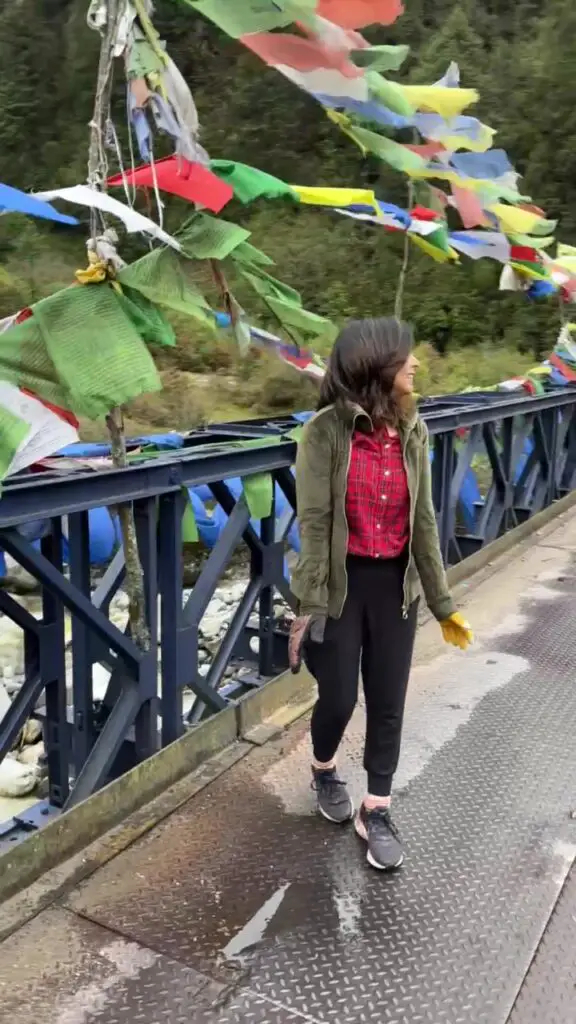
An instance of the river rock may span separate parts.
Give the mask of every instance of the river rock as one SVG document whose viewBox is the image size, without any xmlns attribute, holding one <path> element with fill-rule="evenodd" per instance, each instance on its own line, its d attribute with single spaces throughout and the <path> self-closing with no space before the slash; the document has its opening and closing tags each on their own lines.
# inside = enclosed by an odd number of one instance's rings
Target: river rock
<svg viewBox="0 0 576 1024">
<path fill-rule="evenodd" d="M 1 680 L 0 685 L 0 723 L 8 710 L 10 706 L 11 702 L 5 682 Z"/>
<path fill-rule="evenodd" d="M 36 719 L 30 718 L 22 728 L 19 739 L 22 746 L 32 745 L 36 744 L 42 735 L 42 727 L 40 722 Z"/>
<path fill-rule="evenodd" d="M 226 624 L 221 615 L 212 615 L 206 614 L 203 618 L 200 625 L 200 631 L 203 637 L 209 640 L 217 638 L 225 627 Z"/>
<path fill-rule="evenodd" d="M 30 793 L 35 789 L 38 779 L 38 771 L 35 765 L 21 764 L 12 754 L 8 754 L 0 765 L 0 796 L 7 797 L 21 797 Z"/>
<path fill-rule="evenodd" d="M 25 747 L 18 753 L 17 758 L 19 763 L 35 766 L 39 769 L 40 763 L 43 759 L 45 755 L 44 743 L 41 741 Z"/>
<path fill-rule="evenodd" d="M 236 582 L 226 587 L 223 597 L 227 604 L 235 604 L 240 602 L 244 595 L 247 585 L 248 580 Z"/>
</svg>

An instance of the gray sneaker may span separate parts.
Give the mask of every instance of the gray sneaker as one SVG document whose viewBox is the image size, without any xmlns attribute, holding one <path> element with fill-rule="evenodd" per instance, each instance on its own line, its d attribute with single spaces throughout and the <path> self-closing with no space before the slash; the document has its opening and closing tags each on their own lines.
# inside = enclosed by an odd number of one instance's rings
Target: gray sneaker
<svg viewBox="0 0 576 1024">
<path fill-rule="evenodd" d="M 335 769 L 318 769 L 312 768 L 313 775 L 312 788 L 317 793 L 318 808 L 323 817 L 336 824 L 342 824 L 352 819 L 354 812 L 354 806 L 346 788 L 346 784 L 339 778 Z"/>
<path fill-rule="evenodd" d="M 373 867 L 379 870 L 390 871 L 400 867 L 404 858 L 403 850 L 397 830 L 392 821 L 389 810 L 385 808 L 377 808 L 370 811 L 363 804 L 355 819 L 355 829 L 358 835 L 368 844 L 367 857 L 368 863 Z"/>
</svg>

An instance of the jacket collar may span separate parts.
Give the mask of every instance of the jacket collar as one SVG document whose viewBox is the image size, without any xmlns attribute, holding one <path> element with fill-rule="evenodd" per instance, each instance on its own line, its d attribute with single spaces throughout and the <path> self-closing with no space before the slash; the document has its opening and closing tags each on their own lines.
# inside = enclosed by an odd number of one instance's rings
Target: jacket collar
<svg viewBox="0 0 576 1024">
<path fill-rule="evenodd" d="M 334 407 L 337 414 L 350 429 L 359 429 L 370 433 L 374 430 L 372 421 L 370 417 L 362 407 L 357 404 L 346 402 L 337 402 Z M 408 420 L 401 422 L 399 426 L 399 433 L 406 440 L 416 425 L 419 413 L 415 410 Z"/>
</svg>

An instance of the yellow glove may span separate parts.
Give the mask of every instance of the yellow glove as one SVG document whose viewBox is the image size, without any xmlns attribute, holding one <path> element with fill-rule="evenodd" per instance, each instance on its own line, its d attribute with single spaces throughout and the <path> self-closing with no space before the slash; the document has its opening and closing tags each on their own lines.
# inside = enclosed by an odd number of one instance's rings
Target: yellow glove
<svg viewBox="0 0 576 1024">
<path fill-rule="evenodd" d="M 465 651 L 474 641 L 474 636 L 471 628 L 469 624 L 460 613 L 456 612 L 446 619 L 440 622 L 444 641 Z"/>
</svg>

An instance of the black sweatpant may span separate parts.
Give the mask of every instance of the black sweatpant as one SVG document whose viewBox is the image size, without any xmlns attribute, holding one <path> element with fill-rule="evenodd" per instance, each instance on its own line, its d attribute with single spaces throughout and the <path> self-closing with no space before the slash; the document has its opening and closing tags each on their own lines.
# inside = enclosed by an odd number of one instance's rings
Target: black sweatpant
<svg viewBox="0 0 576 1024">
<path fill-rule="evenodd" d="M 389 796 L 398 762 L 406 693 L 412 658 L 417 620 L 417 601 L 408 610 L 407 618 L 403 618 L 403 581 L 406 564 L 406 557 L 390 560 L 347 556 L 348 591 L 341 619 L 328 619 L 323 644 L 308 642 L 306 646 L 306 661 L 318 684 L 318 698 L 313 711 L 311 726 L 313 751 L 316 760 L 325 764 L 333 759 L 357 702 L 359 669 L 362 675 L 367 716 L 364 766 L 368 776 L 368 792 L 376 796 Z"/>
</svg>

